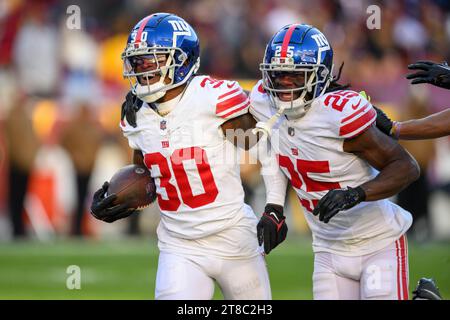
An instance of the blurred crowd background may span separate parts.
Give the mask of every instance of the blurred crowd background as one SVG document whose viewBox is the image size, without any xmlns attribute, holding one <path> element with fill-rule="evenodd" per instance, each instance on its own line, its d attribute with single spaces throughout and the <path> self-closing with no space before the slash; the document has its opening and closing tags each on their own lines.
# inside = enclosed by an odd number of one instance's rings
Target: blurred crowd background
<svg viewBox="0 0 450 320">
<path fill-rule="evenodd" d="M 365 90 L 375 105 L 384 109 L 393 119 L 400 120 L 422 117 L 448 107 L 450 92 L 425 85 L 411 87 L 405 78 L 408 63 L 425 59 L 441 61 L 450 59 L 450 2 L 445 0 L 415 0 L 381 1 L 349 0 L 225 0 L 221 1 L 205 0 L 118 0 L 100 1 L 78 0 L 63 1 L 49 0 L 0 0 L 0 240 L 30 237 L 42 240 L 70 236 L 104 237 L 128 234 L 133 235 L 152 234 L 158 222 L 158 211 L 155 205 L 128 219 L 110 225 L 96 221 L 87 213 L 93 192 L 119 168 L 130 162 L 131 152 L 119 129 L 120 107 L 129 88 L 122 76 L 122 63 L 120 56 L 131 28 L 143 17 L 155 12 L 177 13 L 193 26 L 201 40 L 201 73 L 220 78 L 236 79 L 248 90 L 260 77 L 259 64 L 262 60 L 266 43 L 274 32 L 286 24 L 297 22 L 311 24 L 322 30 L 334 48 L 336 69 L 345 61 L 341 82 L 350 83 L 355 91 Z M 403 145 L 417 158 L 422 170 L 421 178 L 393 200 L 413 213 L 416 222 L 411 232 L 412 238 L 418 241 L 450 239 L 450 138 L 436 140 L 408 142 Z M 264 206 L 264 187 L 256 165 L 243 165 L 242 172 L 247 200 L 259 214 Z M 309 233 L 301 213 L 301 207 L 292 191 L 287 198 L 287 208 L 292 232 Z M 373 4 L 381 8 L 381 29 L 369 30 L 366 25 L 368 6 Z M 69 29 L 67 22 L 74 12 L 67 12 L 69 5 L 77 5 L 81 11 L 81 29 Z"/>
</svg>

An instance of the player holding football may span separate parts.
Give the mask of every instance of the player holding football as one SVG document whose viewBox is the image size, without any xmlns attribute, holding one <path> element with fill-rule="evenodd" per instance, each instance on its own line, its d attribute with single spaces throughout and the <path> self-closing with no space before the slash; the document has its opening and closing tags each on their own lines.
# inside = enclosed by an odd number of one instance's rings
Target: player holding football
<svg viewBox="0 0 450 320">
<path fill-rule="evenodd" d="M 164 13 L 157 13 L 144 18 L 133 28 L 122 56 L 125 68 L 124 76 L 130 80 L 132 91 L 127 97 L 127 101 L 135 110 L 122 109 L 124 118 L 120 125 L 134 152 L 134 163 L 144 163 L 151 172 L 157 187 L 158 204 L 161 211 L 161 220 L 157 230 L 160 253 L 157 273 L 155 299 L 211 299 L 214 291 L 214 279 L 219 284 L 225 299 L 271 299 L 269 279 L 264 258 L 259 251 L 256 235 L 257 218 L 250 207 L 245 204 L 235 146 L 225 138 L 225 129 L 250 129 L 257 123 L 248 112 L 250 101 L 236 81 L 219 81 L 206 76 L 195 76 L 200 64 L 199 51 L 199 40 L 195 32 L 188 23 L 176 15 Z M 91 212 L 99 219 L 111 222 L 129 215 L 135 210 L 127 208 L 125 204 L 111 207 L 116 195 L 106 196 L 108 183 L 95 193 Z M 269 191 L 265 214 L 282 215 L 282 207 L 272 204 Z M 287 228 L 284 222 L 278 234 L 286 236 Z"/>
<path fill-rule="evenodd" d="M 397 139 L 412 140 L 416 140 L 437 138 L 450 135 L 450 109 L 448 109 L 421 119 L 416 119 L 400 122 L 393 122 L 386 116 L 382 110 L 377 109 L 378 116 L 377 119 L 377 126 L 385 133 Z M 436 86 L 446 89 L 450 89 L 450 69 L 447 63 L 438 64 L 430 61 L 419 61 L 407 67 L 411 70 L 416 70 L 416 72 L 406 77 L 411 80 L 411 84 L 429 83 Z"/>
<path fill-rule="evenodd" d="M 313 250 L 315 254 L 313 281 L 314 299 L 408 299 L 408 255 L 405 234 L 412 222 L 411 214 L 386 199 L 403 189 L 419 176 L 419 168 L 414 159 L 398 144 L 375 128 L 376 112 L 368 100 L 357 93 L 338 85 L 332 75 L 333 67 L 333 50 L 324 35 L 316 28 L 301 24 L 292 24 L 283 28 L 274 35 L 267 46 L 263 62 L 260 66 L 263 78 L 253 89 L 250 95 L 251 105 L 250 111 L 259 122 L 258 127 L 270 135 L 270 142 L 279 160 L 280 168 L 295 190 L 304 209 L 305 216 L 313 235 Z"/>
</svg>

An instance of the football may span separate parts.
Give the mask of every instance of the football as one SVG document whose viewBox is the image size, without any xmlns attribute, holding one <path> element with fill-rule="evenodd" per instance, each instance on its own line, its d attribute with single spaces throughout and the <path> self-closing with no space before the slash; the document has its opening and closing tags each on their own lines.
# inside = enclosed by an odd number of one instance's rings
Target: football
<svg viewBox="0 0 450 320">
<path fill-rule="evenodd" d="M 118 204 L 127 203 L 131 208 L 140 209 L 145 208 L 155 201 L 157 195 L 156 192 L 156 186 L 153 179 L 150 174 L 150 172 L 145 166 L 133 164 L 124 167 L 114 174 L 109 183 L 107 195 L 116 194 L 117 198 L 113 204 Z"/>
</svg>

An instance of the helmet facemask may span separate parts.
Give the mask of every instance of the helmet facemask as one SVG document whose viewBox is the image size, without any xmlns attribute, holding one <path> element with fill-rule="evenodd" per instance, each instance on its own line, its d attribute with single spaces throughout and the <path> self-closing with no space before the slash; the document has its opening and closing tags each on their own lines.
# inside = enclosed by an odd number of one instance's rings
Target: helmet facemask
<svg viewBox="0 0 450 320">
<path fill-rule="evenodd" d="M 132 92 L 140 99 L 148 103 L 155 102 L 164 96 L 167 91 L 183 84 L 189 79 L 191 75 L 197 71 L 199 64 L 199 59 L 197 62 L 182 81 L 178 82 L 175 81 L 175 72 L 176 68 L 182 68 L 188 59 L 187 54 L 182 49 L 174 47 L 145 47 L 136 49 L 132 47 L 128 49 L 121 55 L 124 62 L 124 69 L 123 76 L 129 80 Z M 140 63 L 145 60 L 156 67 L 140 72 L 136 72 Z M 158 82 L 152 82 L 152 78 L 159 76 Z"/>
<path fill-rule="evenodd" d="M 273 105 L 278 109 L 283 110 L 286 115 L 294 117 L 302 117 L 310 107 L 314 100 L 324 94 L 332 78 L 332 70 L 328 70 L 326 66 L 322 64 L 315 64 L 307 63 L 295 64 L 292 57 L 281 58 L 272 56 L 271 63 L 263 63 L 259 65 L 262 72 L 263 84 L 263 88 L 269 93 L 269 97 Z M 276 78 L 283 76 L 291 77 L 293 79 L 300 79 L 301 82 L 290 88 L 284 88 Z M 287 95 L 291 96 L 289 100 Z"/>
</svg>

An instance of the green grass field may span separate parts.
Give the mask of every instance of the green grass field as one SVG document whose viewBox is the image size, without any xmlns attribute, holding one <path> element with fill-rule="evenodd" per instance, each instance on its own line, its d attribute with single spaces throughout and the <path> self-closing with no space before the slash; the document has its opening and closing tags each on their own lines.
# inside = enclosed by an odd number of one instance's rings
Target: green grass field
<svg viewBox="0 0 450 320">
<path fill-rule="evenodd" d="M 63 241 L 47 244 L 32 242 L 8 243 L 0 244 L 0 299 L 153 299 L 158 252 L 155 239 L 134 239 L 129 240 L 93 242 L 89 241 Z M 312 279 L 313 261 L 310 240 L 303 238 L 291 238 L 267 257 L 273 295 L 273 299 L 312 299 Z M 421 276 L 435 277 L 444 298 L 450 297 L 450 244 L 444 243 L 419 246 L 410 244 L 410 285 L 412 288 Z M 78 265 L 81 269 L 81 290 L 66 289 L 67 269 L 68 265 Z M 222 299 L 220 291 L 216 288 L 215 299 Z"/>
</svg>

